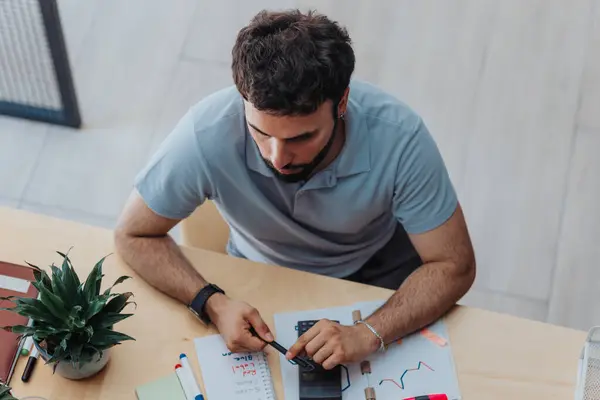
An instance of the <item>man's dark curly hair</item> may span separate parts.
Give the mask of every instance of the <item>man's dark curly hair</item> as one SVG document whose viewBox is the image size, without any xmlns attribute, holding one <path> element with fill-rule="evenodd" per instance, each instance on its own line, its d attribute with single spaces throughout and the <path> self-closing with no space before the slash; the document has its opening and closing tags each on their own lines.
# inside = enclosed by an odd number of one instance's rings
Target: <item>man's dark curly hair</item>
<svg viewBox="0 0 600 400">
<path fill-rule="evenodd" d="M 239 31 L 232 53 L 232 67 L 233 79 L 241 95 L 257 109 L 277 115 L 306 115 L 314 112 L 324 102 L 329 99 L 336 104 L 340 100 L 349 84 L 355 65 L 355 57 L 347 31 L 337 23 L 313 11 L 304 14 L 298 10 L 278 11 L 269 11 L 263 10 L 256 15 L 247 26 Z"/>
</svg>

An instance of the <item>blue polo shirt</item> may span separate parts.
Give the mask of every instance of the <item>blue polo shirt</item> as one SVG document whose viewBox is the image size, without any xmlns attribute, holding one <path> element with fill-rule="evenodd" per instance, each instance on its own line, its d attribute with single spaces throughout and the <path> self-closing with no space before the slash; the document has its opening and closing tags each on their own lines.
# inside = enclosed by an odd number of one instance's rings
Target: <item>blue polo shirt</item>
<svg viewBox="0 0 600 400">
<path fill-rule="evenodd" d="M 223 89 L 207 97 L 189 109 L 135 180 L 135 187 L 151 210 L 159 215 L 173 219 L 185 219 L 208 198 L 212 200 L 230 227 L 229 254 L 253 260 L 336 277 L 344 277 L 355 272 L 390 240 L 399 223 L 408 234 L 422 233 L 438 227 L 452 215 L 457 206 L 457 197 L 438 149 L 421 118 L 400 101 L 378 88 L 365 82 L 353 80 L 350 86 L 349 100 L 345 116 L 346 141 L 339 155 L 329 166 L 302 183 L 287 183 L 278 179 L 264 162 L 247 128 L 242 98 L 234 86 Z M 398 262 L 403 261 L 408 255 L 398 254 Z M 211 226 L 205 226 L 206 234 L 210 234 Z"/>
</svg>

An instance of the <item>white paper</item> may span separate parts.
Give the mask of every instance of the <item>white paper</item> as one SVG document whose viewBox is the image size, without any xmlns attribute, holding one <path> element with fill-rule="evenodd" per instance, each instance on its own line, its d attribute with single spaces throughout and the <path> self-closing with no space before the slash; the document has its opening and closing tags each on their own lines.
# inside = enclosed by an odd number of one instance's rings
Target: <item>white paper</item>
<svg viewBox="0 0 600 400">
<path fill-rule="evenodd" d="M 27 293 L 29 289 L 30 282 L 24 279 L 17 278 L 3 275 L 0 275 L 0 289 L 10 290 L 23 293 Z"/>
<path fill-rule="evenodd" d="M 273 388 L 271 375 L 266 356 L 263 352 L 232 353 L 228 350 L 220 334 L 195 339 L 195 345 L 205 388 L 208 400 L 234 400 L 238 399 L 251 400 L 274 400 L 275 396 Z"/>
<path fill-rule="evenodd" d="M 368 358 L 371 365 L 371 374 L 362 376 L 359 363 L 347 365 L 342 370 L 343 400 L 364 399 L 364 389 L 369 386 L 374 388 L 378 400 L 395 400 L 429 394 L 446 394 L 449 399 L 461 399 L 448 334 L 443 321 L 438 321 L 427 328 L 448 341 L 446 346 L 440 347 L 418 333 L 402 339 L 401 344 L 391 344 L 385 353 L 377 353 Z M 376 310 L 383 301 L 358 303 L 351 306 L 278 314 L 274 316 L 277 341 L 285 347 L 289 347 L 296 341 L 298 334 L 296 326 L 299 320 L 316 320 L 324 318 L 336 320 L 345 325 L 352 325 L 352 311 L 359 309 L 364 319 Z M 295 399 L 299 397 L 297 367 L 289 363 L 284 357 L 280 356 L 281 371 L 286 399 Z"/>
</svg>

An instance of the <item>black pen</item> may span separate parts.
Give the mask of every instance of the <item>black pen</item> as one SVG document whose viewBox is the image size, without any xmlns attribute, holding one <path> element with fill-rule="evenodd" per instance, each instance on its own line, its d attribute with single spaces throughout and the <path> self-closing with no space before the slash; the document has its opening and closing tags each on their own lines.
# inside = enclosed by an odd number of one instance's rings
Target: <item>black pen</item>
<svg viewBox="0 0 600 400">
<path fill-rule="evenodd" d="M 253 327 L 251 325 L 250 330 L 251 334 L 262 340 L 262 341 L 271 346 L 285 356 L 288 350 L 274 340 L 272 341 L 268 341 L 259 336 Z M 298 364 L 307 371 L 311 371 L 315 369 L 315 365 L 311 362 L 299 356 L 297 356 L 292 359 L 287 361 L 293 364 Z"/>
<path fill-rule="evenodd" d="M 34 345 L 22 375 L 21 380 L 24 382 L 28 382 L 37 360 L 39 356 L 39 352 L 36 346 Z"/>
</svg>

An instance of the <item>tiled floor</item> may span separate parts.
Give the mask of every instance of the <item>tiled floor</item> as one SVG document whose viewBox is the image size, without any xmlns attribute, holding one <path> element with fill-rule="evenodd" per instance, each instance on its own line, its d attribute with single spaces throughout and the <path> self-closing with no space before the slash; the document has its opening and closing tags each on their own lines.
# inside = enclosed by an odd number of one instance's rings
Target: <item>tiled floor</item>
<svg viewBox="0 0 600 400">
<path fill-rule="evenodd" d="M 474 289 L 463 299 L 463 303 L 535 319 L 585 329 L 600 322 L 597 288 L 600 282 L 600 206 L 600 59 L 600 0 L 522 0 L 380 1 L 376 2 L 329 0 L 245 1 L 169 0 L 58 0 L 85 127 L 77 130 L 0 117 L 0 205 L 12 206 L 111 228 L 131 188 L 132 178 L 189 106 L 213 91 L 230 84 L 229 55 L 237 31 L 260 8 L 296 6 L 316 8 L 347 26 L 354 41 L 357 58 L 356 76 L 374 82 L 395 94 L 423 116 L 439 144 L 461 199 L 476 248 L 479 272 Z"/>
</svg>

